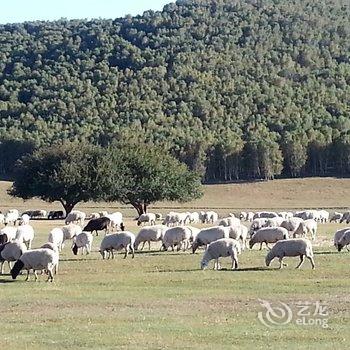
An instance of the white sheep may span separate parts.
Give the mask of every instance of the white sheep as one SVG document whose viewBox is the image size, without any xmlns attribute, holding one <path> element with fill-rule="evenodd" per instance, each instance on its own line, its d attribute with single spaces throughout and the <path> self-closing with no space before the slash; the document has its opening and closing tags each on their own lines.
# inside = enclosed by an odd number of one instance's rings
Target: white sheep
<svg viewBox="0 0 350 350">
<path fill-rule="evenodd" d="M 230 216 L 219 220 L 217 224 L 219 226 L 234 226 L 239 225 L 241 224 L 240 219 L 233 217 Z"/>
<path fill-rule="evenodd" d="M 71 211 L 67 216 L 65 220 L 65 224 L 67 225 L 71 223 L 77 223 L 81 225 L 83 225 L 86 217 L 86 213 L 83 212 L 78 210 L 74 210 L 76 211 Z"/>
<path fill-rule="evenodd" d="M 295 230 L 293 234 L 293 238 L 294 238 L 298 235 L 304 237 L 308 234 L 310 234 L 312 238 L 312 240 L 315 240 L 316 239 L 317 227 L 317 222 L 313 219 L 307 219 L 300 223 L 297 229 Z"/>
<path fill-rule="evenodd" d="M 100 214 L 96 212 L 94 212 L 89 215 L 89 220 L 94 219 L 100 218 Z"/>
<path fill-rule="evenodd" d="M 180 225 L 185 225 L 189 220 L 190 213 L 187 213 L 169 212 L 166 216 L 163 221 L 163 225 L 171 226 Z"/>
<path fill-rule="evenodd" d="M 109 215 L 108 212 L 109 211 L 102 211 L 98 213 L 99 217 L 107 217 Z"/>
<path fill-rule="evenodd" d="M 24 244 L 17 241 L 13 241 L 15 242 L 8 242 L 2 245 L 0 245 L 0 262 L 1 264 L 0 273 L 3 274 L 3 266 L 5 261 L 7 261 L 9 265 L 10 271 L 11 269 L 10 263 L 19 259 L 23 253 L 27 250 L 27 248 Z"/>
<path fill-rule="evenodd" d="M 30 220 L 30 216 L 27 214 L 23 214 L 19 219 L 19 225 L 25 225 L 29 224 Z"/>
<path fill-rule="evenodd" d="M 110 219 L 110 225 L 112 229 L 117 228 L 122 228 L 123 221 L 123 217 L 122 213 L 118 212 L 113 212 L 115 213 L 107 214 L 106 217 Z"/>
<path fill-rule="evenodd" d="M 140 215 L 137 221 L 137 225 L 140 226 L 141 224 L 148 223 L 151 225 L 155 225 L 156 223 L 156 215 L 153 213 L 145 213 Z"/>
<path fill-rule="evenodd" d="M 17 209 L 10 209 L 5 216 L 4 221 L 4 222 L 6 225 L 11 224 L 15 225 L 15 224 L 19 217 L 19 213 Z"/>
<path fill-rule="evenodd" d="M 247 213 L 247 221 L 252 222 L 254 217 L 254 212 L 251 212 L 251 211 Z"/>
<path fill-rule="evenodd" d="M 34 238 L 34 230 L 32 226 L 28 224 L 27 225 L 23 225 L 18 227 L 16 233 L 15 239 L 26 244 L 27 248 L 30 249 L 31 247 L 32 242 Z"/>
<path fill-rule="evenodd" d="M 349 227 L 342 229 L 338 230 L 335 232 L 333 242 L 334 240 L 334 245 L 337 249 L 338 247 L 338 245 L 340 240 L 344 234 L 345 232 L 350 231 L 350 227 Z M 347 249 L 348 250 L 349 250 L 348 246 Z"/>
<path fill-rule="evenodd" d="M 204 223 L 209 223 L 214 224 L 217 220 L 218 222 L 218 217 L 219 217 L 217 213 L 213 211 L 207 211 L 206 213 L 205 211 L 204 218 Z"/>
<path fill-rule="evenodd" d="M 301 218 L 297 217 L 293 217 L 283 221 L 280 226 L 285 228 L 290 232 L 288 233 L 294 234 L 294 233 L 299 226 L 304 220 Z"/>
<path fill-rule="evenodd" d="M 17 228 L 12 226 L 6 226 L 0 230 L 0 244 L 2 244 L 14 240 L 16 236 Z"/>
<path fill-rule="evenodd" d="M 335 212 L 332 216 L 330 220 L 330 222 L 333 222 L 340 223 L 340 221 L 342 218 L 343 214 L 338 212 Z"/>
<path fill-rule="evenodd" d="M 74 255 L 77 255 L 79 249 L 81 248 L 82 254 L 84 254 L 84 248 L 87 255 L 91 252 L 93 240 L 93 235 L 89 232 L 83 232 L 74 237 L 72 249 Z"/>
<path fill-rule="evenodd" d="M 214 265 L 214 269 L 220 269 L 221 267 L 219 263 L 219 257 L 226 257 L 230 256 L 232 260 L 232 270 L 238 268 L 238 256 L 239 244 L 236 240 L 229 238 L 224 238 L 215 241 L 209 244 L 205 252 L 201 261 L 201 269 L 205 269 L 208 265 L 211 260 L 215 259 Z"/>
<path fill-rule="evenodd" d="M 200 219 L 199 218 L 199 213 L 197 212 L 193 212 L 189 213 L 189 220 L 188 218 L 189 223 L 193 224 L 195 223 L 199 223 Z"/>
<path fill-rule="evenodd" d="M 192 243 L 194 242 L 197 236 L 201 229 L 191 226 L 185 226 L 191 231 L 190 242 Z"/>
<path fill-rule="evenodd" d="M 315 264 L 313 258 L 313 251 L 311 243 L 308 239 L 303 238 L 299 239 L 293 239 L 281 240 L 276 243 L 268 253 L 265 260 L 266 266 L 269 266 L 271 262 L 275 257 L 279 258 L 280 266 L 280 270 L 283 266 L 288 266 L 283 263 L 283 257 L 291 257 L 300 256 L 300 262 L 296 268 L 300 268 L 304 260 L 305 256 L 310 260 L 313 269 L 315 268 Z"/>
<path fill-rule="evenodd" d="M 241 212 L 240 212 L 239 216 L 240 220 L 242 220 L 247 221 L 248 217 L 248 213 L 244 211 L 243 211 Z"/>
<path fill-rule="evenodd" d="M 141 248 L 142 251 L 144 247 L 146 242 L 148 242 L 149 249 L 150 251 L 151 246 L 151 242 L 161 241 L 163 238 L 164 233 L 167 229 L 167 226 L 163 225 L 155 225 L 153 226 L 147 226 L 142 228 L 139 232 L 136 238 L 135 243 L 135 249 L 137 250 L 140 244 L 143 243 L 143 244 Z"/>
<path fill-rule="evenodd" d="M 266 222 L 266 227 L 279 227 L 285 219 L 282 217 L 275 217 L 273 218 L 269 218 Z"/>
<path fill-rule="evenodd" d="M 174 246 L 178 246 L 179 251 L 182 247 L 184 251 L 188 248 L 189 245 L 192 232 L 188 227 L 182 226 L 178 226 L 180 227 L 173 227 L 166 230 L 163 236 L 162 243 L 162 249 L 167 250 L 170 246 L 174 252 Z"/>
<path fill-rule="evenodd" d="M 163 220 L 163 216 L 162 213 L 157 213 L 155 214 L 156 216 L 156 220 L 162 221 Z"/>
<path fill-rule="evenodd" d="M 219 226 L 215 226 L 209 228 L 203 229 L 198 233 L 192 245 L 192 252 L 195 253 L 199 246 L 205 246 L 212 242 L 222 238 L 229 238 L 229 227 Z"/>
<path fill-rule="evenodd" d="M 62 251 L 64 240 L 64 234 L 62 228 L 53 228 L 50 232 L 48 238 L 48 242 L 52 243 L 56 246 L 59 251 Z"/>
<path fill-rule="evenodd" d="M 280 240 L 287 239 L 288 237 L 288 232 L 285 228 L 281 227 L 269 227 L 267 228 L 262 228 L 255 233 L 251 238 L 249 242 L 249 246 L 251 250 L 256 243 L 260 243 L 260 251 L 262 248 L 262 244 L 265 243 L 267 248 L 269 249 L 268 243 L 274 243 Z"/>
<path fill-rule="evenodd" d="M 71 223 L 71 224 L 61 227 L 62 230 L 64 235 L 64 239 L 63 242 L 67 240 L 70 240 L 74 238 L 74 237 L 82 232 L 82 228 L 78 225 Z"/>
<path fill-rule="evenodd" d="M 242 244 L 241 246 L 242 250 L 244 250 L 246 246 L 246 242 L 248 233 L 248 228 L 245 226 L 241 224 L 237 225 L 228 227 L 229 231 L 229 237 L 238 241 L 239 240 L 241 240 Z"/>
<path fill-rule="evenodd" d="M 330 215 L 328 211 L 324 210 L 320 210 L 319 213 L 319 221 L 322 223 L 327 223 L 329 221 L 329 217 Z"/>
<path fill-rule="evenodd" d="M 127 231 L 123 231 L 119 233 L 110 234 L 106 235 L 103 239 L 100 246 L 100 250 L 99 250 L 104 260 L 108 252 L 108 260 L 111 255 L 114 260 L 114 250 L 118 251 L 124 248 L 125 250 L 125 254 L 124 259 L 128 256 L 129 249 L 132 253 L 132 258 L 134 258 L 134 251 L 135 235 L 132 233 Z"/>
<path fill-rule="evenodd" d="M 16 278 L 22 269 L 27 269 L 27 274 L 26 281 L 30 280 L 29 279 L 29 273 L 31 269 L 33 269 L 36 281 L 38 278 L 36 270 L 45 270 L 48 274 L 48 281 L 53 281 L 53 272 L 56 268 L 58 266 L 59 256 L 57 252 L 51 249 L 43 248 L 38 249 L 30 250 L 23 253 L 21 257 L 17 261 L 11 271 L 11 275 L 13 279 L 17 279 Z"/>
<path fill-rule="evenodd" d="M 268 219 L 266 218 L 257 218 L 252 221 L 249 231 L 249 235 L 250 237 L 258 230 L 264 227 L 266 227 Z"/>
</svg>

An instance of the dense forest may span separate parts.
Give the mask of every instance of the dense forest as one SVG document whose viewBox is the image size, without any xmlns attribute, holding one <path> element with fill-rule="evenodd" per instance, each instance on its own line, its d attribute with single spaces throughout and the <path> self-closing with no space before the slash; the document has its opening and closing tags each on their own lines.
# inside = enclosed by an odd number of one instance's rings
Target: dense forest
<svg viewBox="0 0 350 350">
<path fill-rule="evenodd" d="M 350 3 L 346 0 L 187 0 L 169 4 L 160 12 L 147 11 L 142 16 L 119 18 L 112 20 L 66 20 L 0 25 L 0 174 L 9 174 L 16 158 L 37 148 L 63 140 L 87 140 L 106 147 L 114 140 L 135 140 L 162 146 L 194 170 L 201 171 L 206 182 L 261 178 L 270 179 L 276 176 L 350 175 Z"/>
</svg>

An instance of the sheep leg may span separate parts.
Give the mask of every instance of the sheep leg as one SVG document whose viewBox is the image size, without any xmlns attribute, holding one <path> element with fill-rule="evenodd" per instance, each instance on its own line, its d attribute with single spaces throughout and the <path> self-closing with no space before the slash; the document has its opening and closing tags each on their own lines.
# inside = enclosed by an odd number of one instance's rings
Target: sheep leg
<svg viewBox="0 0 350 350">
<path fill-rule="evenodd" d="M 260 249 L 258 250 L 262 250 L 262 246 L 263 242 L 261 242 L 260 245 Z"/>
<path fill-rule="evenodd" d="M 265 242 L 266 246 L 268 250 L 271 250 L 271 248 L 269 247 L 267 242 Z"/>
<path fill-rule="evenodd" d="M 312 266 L 312 269 L 315 269 L 315 264 L 313 258 L 314 257 L 306 257 L 309 259 Z"/>
<path fill-rule="evenodd" d="M 283 257 L 280 257 L 279 260 L 280 264 L 279 269 L 282 269 L 284 265 L 285 266 L 284 262 L 283 264 Z"/>
<path fill-rule="evenodd" d="M 151 249 L 151 241 L 148 241 L 149 248 L 149 252 Z"/>
<path fill-rule="evenodd" d="M 144 241 L 142 246 L 140 250 L 142 251 L 145 245 L 146 241 Z"/>
<path fill-rule="evenodd" d="M 135 250 L 133 246 L 130 246 L 131 251 L 132 255 L 132 258 L 134 258 Z"/>
<path fill-rule="evenodd" d="M 128 254 L 129 247 L 129 243 L 125 248 L 125 252 L 124 259 L 127 258 Z"/>
<path fill-rule="evenodd" d="M 297 269 L 299 269 L 303 263 L 304 261 L 304 255 L 300 255 L 300 261 L 296 268 Z"/>
<path fill-rule="evenodd" d="M 27 275 L 25 281 L 29 281 L 29 272 L 30 272 L 28 268 L 27 273 Z"/>
<path fill-rule="evenodd" d="M 52 269 L 50 268 L 47 269 L 48 273 L 48 277 L 47 282 L 51 281 L 52 283 L 53 281 L 53 276 Z"/>
<path fill-rule="evenodd" d="M 0 275 L 1 274 L 2 275 L 4 271 L 3 270 L 4 261 L 1 261 Z"/>
<path fill-rule="evenodd" d="M 34 271 L 35 281 L 39 280 L 38 279 L 37 271 L 36 270 L 32 270 Z"/>
</svg>

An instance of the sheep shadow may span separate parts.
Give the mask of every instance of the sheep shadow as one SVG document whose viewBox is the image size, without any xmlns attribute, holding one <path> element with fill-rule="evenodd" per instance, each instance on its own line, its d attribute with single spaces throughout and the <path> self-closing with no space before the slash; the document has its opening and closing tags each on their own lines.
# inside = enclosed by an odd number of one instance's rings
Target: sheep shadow
<svg viewBox="0 0 350 350">
<path fill-rule="evenodd" d="M 338 254 L 341 252 L 335 251 L 314 251 L 314 255 L 329 255 Z"/>
<path fill-rule="evenodd" d="M 279 269 L 279 268 L 259 267 L 248 267 L 246 268 L 240 268 L 233 270 L 229 268 L 222 268 L 219 270 L 215 270 L 215 271 L 222 272 L 235 272 L 264 271 L 274 271 Z M 207 268 L 206 270 L 202 270 L 199 268 L 197 269 L 179 269 L 175 270 L 167 269 L 154 271 L 150 271 L 147 273 L 180 273 L 187 272 L 206 271 L 210 271 L 210 270 L 214 271 L 212 268 Z"/>
<path fill-rule="evenodd" d="M 0 278 L 0 284 L 14 283 L 15 281 L 16 280 L 12 280 L 4 279 Z"/>
<path fill-rule="evenodd" d="M 65 259 L 60 259 L 59 262 L 69 262 L 74 261 L 72 262 L 81 261 L 93 261 L 102 260 L 102 257 L 101 259 L 97 258 L 90 258 L 92 259 L 84 258 L 75 258 L 77 259 L 69 258 L 63 258 Z"/>
</svg>

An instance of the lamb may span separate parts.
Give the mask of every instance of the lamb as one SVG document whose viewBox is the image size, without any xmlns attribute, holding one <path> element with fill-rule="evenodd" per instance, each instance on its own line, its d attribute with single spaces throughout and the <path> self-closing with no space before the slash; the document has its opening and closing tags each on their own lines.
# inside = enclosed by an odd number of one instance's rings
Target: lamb
<svg viewBox="0 0 350 350">
<path fill-rule="evenodd" d="M 319 213 L 319 221 L 322 223 L 327 223 L 329 221 L 329 217 L 330 215 L 328 211 L 324 210 L 320 210 Z"/>
<path fill-rule="evenodd" d="M 131 250 L 132 254 L 132 258 L 134 258 L 134 251 L 135 237 L 133 233 L 127 231 L 123 231 L 119 233 L 110 234 L 106 235 L 103 239 L 100 246 L 100 253 L 104 260 L 108 251 L 108 260 L 112 254 L 112 259 L 114 259 L 114 250 L 119 250 L 123 248 L 125 249 L 125 254 L 124 258 L 128 257 L 128 251 Z"/>
<path fill-rule="evenodd" d="M 156 223 L 156 215 L 153 213 L 145 213 L 140 215 L 137 221 L 137 225 L 139 226 L 144 223 L 149 223 L 151 225 L 155 225 Z"/>
<path fill-rule="evenodd" d="M 295 238 L 297 234 L 305 238 L 306 234 L 310 234 L 312 238 L 312 240 L 315 240 L 316 239 L 317 227 L 317 222 L 311 218 L 300 223 L 298 227 L 294 232 L 293 234 L 293 238 Z"/>
<path fill-rule="evenodd" d="M 8 212 L 5 216 L 5 217 L 4 221 L 5 225 L 11 224 L 15 225 L 15 224 L 19 217 L 19 213 L 17 209 L 12 209 L 8 211 Z"/>
<path fill-rule="evenodd" d="M 82 228 L 78 225 L 71 223 L 71 224 L 63 226 L 61 229 L 62 229 L 64 236 L 64 241 L 73 239 L 74 237 L 82 232 Z"/>
<path fill-rule="evenodd" d="M 89 220 L 94 219 L 100 218 L 101 217 L 99 213 L 95 212 L 94 212 L 90 214 L 89 219 Z"/>
<path fill-rule="evenodd" d="M 91 219 L 88 223 L 84 228 L 83 231 L 89 232 L 93 233 L 94 231 L 96 232 L 96 236 L 98 236 L 98 231 L 105 230 L 105 232 L 106 234 L 108 230 L 111 225 L 112 225 L 111 220 L 110 218 L 106 217 L 99 217 L 101 218 Z"/>
<path fill-rule="evenodd" d="M 341 229 L 336 231 L 334 237 L 334 245 L 337 249 L 338 247 L 338 245 L 340 240 L 343 236 L 345 232 L 350 231 L 350 227 L 346 227 L 348 228 Z M 347 249 L 348 250 L 349 250 L 348 246 Z"/>
<path fill-rule="evenodd" d="M 67 225 L 71 223 L 78 223 L 81 225 L 85 224 L 84 223 L 85 217 L 86 219 L 86 215 L 85 213 L 81 211 L 75 210 L 76 211 L 71 211 L 67 216 L 65 220 L 65 224 Z"/>
<path fill-rule="evenodd" d="M 274 246 L 268 253 L 265 260 L 266 266 L 269 266 L 271 262 L 275 257 L 279 258 L 280 266 L 280 270 L 283 266 L 288 266 L 283 263 L 283 257 L 291 257 L 300 256 L 300 262 L 296 268 L 300 268 L 304 261 L 305 255 L 309 259 L 313 270 L 315 267 L 313 256 L 313 251 L 311 243 L 308 239 L 302 238 L 297 239 L 290 239 L 282 240 L 278 241 Z"/>
<path fill-rule="evenodd" d="M 173 252 L 174 250 L 174 246 L 177 245 L 179 251 L 183 246 L 183 250 L 185 251 L 189 244 L 192 231 L 187 227 L 181 226 L 183 227 L 175 227 L 167 229 L 164 234 L 162 241 L 162 247 L 165 251 L 170 247 L 172 247 Z"/>
<path fill-rule="evenodd" d="M 287 239 L 288 237 L 288 232 L 285 228 L 281 227 L 274 227 L 272 228 L 262 228 L 255 233 L 251 238 L 249 242 L 249 246 L 251 250 L 256 243 L 260 243 L 260 251 L 262 248 L 262 244 L 265 243 L 267 248 L 269 249 L 268 243 L 274 243 L 280 240 Z"/>
<path fill-rule="evenodd" d="M 237 246 L 238 242 L 236 240 L 229 238 L 223 238 L 213 242 L 209 244 L 205 252 L 201 261 L 201 269 L 205 269 L 208 265 L 210 260 L 215 259 L 214 266 L 214 270 L 222 268 L 219 263 L 219 257 L 225 257 L 230 256 L 232 260 L 232 265 L 231 269 L 238 269 L 238 251 L 239 247 Z"/>
<path fill-rule="evenodd" d="M 51 230 L 48 237 L 48 242 L 52 243 L 57 247 L 58 251 L 62 251 L 64 239 L 64 234 L 62 229 L 60 228 L 55 228 Z"/>
<path fill-rule="evenodd" d="M 29 250 L 23 253 L 21 257 L 17 261 L 11 271 L 12 279 L 16 279 L 18 275 L 22 269 L 27 269 L 27 274 L 26 281 L 30 280 L 29 279 L 29 273 L 32 268 L 34 270 L 35 280 L 39 279 L 36 272 L 38 270 L 43 270 L 47 271 L 48 275 L 48 281 L 53 282 L 53 271 L 58 265 L 59 256 L 57 252 L 56 252 L 51 249 L 43 248 L 39 248 L 41 249 Z"/>
<path fill-rule="evenodd" d="M 16 233 L 15 239 L 26 244 L 27 248 L 30 249 L 31 247 L 32 242 L 34 238 L 34 230 L 32 226 L 28 224 L 27 225 L 23 225 L 18 227 Z"/>
<path fill-rule="evenodd" d="M 12 226 L 6 226 L 0 230 L 0 244 L 5 244 L 3 243 L 9 242 L 15 239 L 17 230 L 17 228 Z"/>
<path fill-rule="evenodd" d="M 1 264 L 0 273 L 3 274 L 3 266 L 5 261 L 7 261 L 11 270 L 10 262 L 18 260 L 21 256 L 27 249 L 23 242 L 21 243 L 17 241 L 13 241 L 15 242 L 8 242 L 2 245 L 0 245 L 0 262 Z"/>
<path fill-rule="evenodd" d="M 143 250 L 144 247 L 146 242 L 148 242 L 149 249 L 150 251 L 150 246 L 151 242 L 161 241 L 166 230 L 167 230 L 167 226 L 161 225 L 156 225 L 154 226 L 147 226 L 141 229 L 138 234 L 135 241 L 135 249 L 137 250 L 140 244 L 143 243 L 141 250 Z"/>
<path fill-rule="evenodd" d="M 338 212 L 335 212 L 332 216 L 330 220 L 330 222 L 333 222 L 340 223 L 341 217 L 342 219 L 343 214 Z"/>
<path fill-rule="evenodd" d="M 93 239 L 93 235 L 89 232 L 83 232 L 74 237 L 74 242 L 72 248 L 73 254 L 76 255 L 77 255 L 79 247 L 80 249 L 81 247 L 82 254 L 84 254 L 84 248 L 86 252 L 86 254 L 89 254 L 91 251 Z"/>
<path fill-rule="evenodd" d="M 338 240 L 337 244 L 337 248 L 339 252 L 345 247 L 349 245 L 350 243 L 350 230 L 346 230 L 343 234 L 341 238 Z"/>
<path fill-rule="evenodd" d="M 216 227 L 205 228 L 207 229 L 202 229 L 197 235 L 192 245 L 192 252 L 195 253 L 199 246 L 207 245 L 212 242 L 222 238 L 229 238 L 229 229 L 228 227 L 220 226 L 214 226 Z"/>
<path fill-rule="evenodd" d="M 194 223 L 198 223 L 200 221 L 199 217 L 199 213 L 197 212 L 193 212 L 189 213 L 189 220 L 188 218 L 189 223 L 193 224 Z"/>
<path fill-rule="evenodd" d="M 225 227 L 229 226 L 233 226 L 240 225 L 241 224 L 240 219 L 233 217 L 226 217 L 228 218 L 224 218 L 220 220 L 219 219 L 218 226 L 225 226 Z"/>
</svg>

